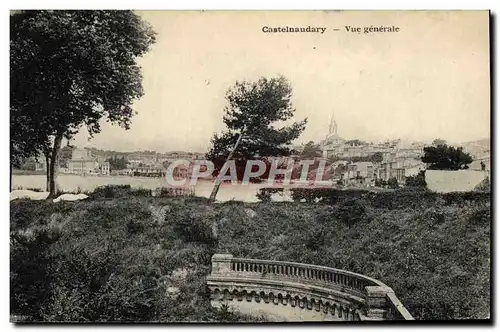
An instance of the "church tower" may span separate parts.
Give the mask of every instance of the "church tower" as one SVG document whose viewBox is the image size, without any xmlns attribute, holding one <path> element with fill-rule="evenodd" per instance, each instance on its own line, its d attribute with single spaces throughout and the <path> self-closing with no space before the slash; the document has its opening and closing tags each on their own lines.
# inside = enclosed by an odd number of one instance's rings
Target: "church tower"
<svg viewBox="0 0 500 332">
<path fill-rule="evenodd" d="M 337 136 L 337 124 L 335 120 L 334 114 L 333 111 L 330 117 L 329 128 L 329 136 L 333 135 Z"/>
<path fill-rule="evenodd" d="M 338 155 L 342 153 L 345 140 L 338 135 L 338 126 L 334 116 L 334 113 L 332 112 L 330 117 L 328 134 L 325 139 L 322 143 L 323 157 L 327 158 L 333 155 Z"/>
</svg>

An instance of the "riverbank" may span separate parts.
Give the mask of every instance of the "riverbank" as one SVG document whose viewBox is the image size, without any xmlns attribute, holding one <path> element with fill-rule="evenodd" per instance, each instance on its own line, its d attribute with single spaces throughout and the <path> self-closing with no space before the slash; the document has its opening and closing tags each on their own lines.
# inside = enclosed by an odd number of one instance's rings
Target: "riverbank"
<svg viewBox="0 0 500 332">
<path fill-rule="evenodd" d="M 409 311 L 418 319 L 489 318 L 490 218 L 490 196 L 484 193 L 436 194 L 421 192 L 404 192 L 397 195 L 372 193 L 355 199 L 346 195 L 337 199 L 337 204 L 285 202 L 268 202 L 254 203 L 232 202 L 210 205 L 203 198 L 133 197 L 91 197 L 85 201 L 55 203 L 44 201 L 18 200 L 11 202 L 11 314 L 30 317 L 36 321 L 123 321 L 136 320 L 159 321 L 195 321 L 246 320 L 254 318 L 214 310 L 210 305 L 204 281 L 210 270 L 210 258 L 215 253 L 230 253 L 237 257 L 283 260 L 328 266 L 360 273 L 376 278 L 391 286 Z"/>
</svg>

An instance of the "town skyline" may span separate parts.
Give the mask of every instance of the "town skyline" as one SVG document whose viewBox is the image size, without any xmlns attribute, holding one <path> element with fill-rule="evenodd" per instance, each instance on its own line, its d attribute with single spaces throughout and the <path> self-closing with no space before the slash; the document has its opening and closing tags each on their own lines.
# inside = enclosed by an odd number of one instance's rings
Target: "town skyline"
<svg viewBox="0 0 500 332">
<path fill-rule="evenodd" d="M 123 153 L 135 153 L 154 152 L 160 154 L 182 153 L 205 154 L 207 151 L 197 151 L 195 150 L 181 149 L 159 150 L 143 148 L 135 149 L 108 149 L 94 145 L 86 144 L 79 145 L 73 140 L 68 143 L 76 148 L 87 149 L 92 149 L 104 151 L 112 151 L 118 154 Z M 373 143 L 374 145 L 378 144 L 382 144 L 387 142 L 391 142 L 399 140 L 405 143 L 411 144 L 412 143 L 423 143 L 426 145 L 431 145 L 434 139 L 442 139 L 440 136 L 428 141 L 418 141 L 404 140 L 400 138 L 395 138 L 379 141 L 364 141 L 369 144 Z M 451 142 L 443 139 L 447 145 L 455 146 L 459 147 L 467 144 L 479 142 L 482 143 L 487 141 L 489 146 L 491 142 L 491 137 L 484 137 L 477 139 L 468 141 L 460 142 Z M 301 141 L 292 145 L 295 147 L 299 147 L 303 146 L 311 141 L 311 140 L 307 141 Z M 346 141 L 359 140 L 356 138 L 347 138 Z M 312 142 L 321 146 L 321 142 L 312 141 Z"/>
<path fill-rule="evenodd" d="M 146 56 L 138 61 L 143 71 L 145 95 L 133 105 L 138 114 L 133 117 L 130 131 L 102 122 L 102 132 L 89 141 L 84 127 L 74 139 L 75 144 L 113 150 L 132 151 L 141 149 L 160 151 L 182 150 L 206 152 L 213 134 L 222 132 L 226 91 L 238 81 L 283 75 L 289 79 L 293 89 L 292 103 L 296 109 L 294 120 L 299 121 L 307 117 L 308 124 L 296 144 L 321 141 L 328 132 L 329 115 L 334 111 L 342 138 L 369 141 L 383 141 L 396 138 L 414 141 L 430 141 L 439 137 L 453 144 L 487 138 L 490 134 L 489 62 L 483 60 L 489 58 L 488 23 L 482 17 L 488 13 L 468 13 L 464 20 L 459 12 L 435 12 L 430 15 L 409 12 L 398 14 L 383 11 L 375 17 L 369 12 L 293 12 L 258 13 L 140 11 L 140 15 L 157 31 L 157 42 Z M 372 22 L 400 26 L 400 32 L 375 35 L 337 33 L 287 35 L 265 34 L 260 29 L 271 20 L 275 26 L 292 22 L 296 25 L 322 25 L 328 28 Z M 196 44 L 189 42 L 191 35 L 196 35 Z"/>
</svg>

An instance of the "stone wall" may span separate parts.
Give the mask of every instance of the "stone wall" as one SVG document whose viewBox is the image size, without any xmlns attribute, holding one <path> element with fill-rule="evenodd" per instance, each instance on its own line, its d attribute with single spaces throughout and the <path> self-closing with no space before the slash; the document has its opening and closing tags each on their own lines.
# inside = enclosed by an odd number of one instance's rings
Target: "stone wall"
<svg viewBox="0 0 500 332">
<path fill-rule="evenodd" d="M 207 284 L 211 294 L 211 302 L 214 307 L 220 307 L 224 305 L 233 310 L 256 316 L 262 316 L 271 321 L 316 321 L 408 319 L 413 319 L 395 295 L 392 289 L 376 279 L 348 271 L 300 263 L 234 258 L 230 255 L 216 255 L 212 256 L 212 272 L 207 278 Z"/>
<path fill-rule="evenodd" d="M 426 170 L 425 175 L 425 179 L 429 190 L 440 193 L 472 191 L 479 183 L 489 176 L 489 171 L 467 170 L 448 171 L 444 170 Z"/>
</svg>

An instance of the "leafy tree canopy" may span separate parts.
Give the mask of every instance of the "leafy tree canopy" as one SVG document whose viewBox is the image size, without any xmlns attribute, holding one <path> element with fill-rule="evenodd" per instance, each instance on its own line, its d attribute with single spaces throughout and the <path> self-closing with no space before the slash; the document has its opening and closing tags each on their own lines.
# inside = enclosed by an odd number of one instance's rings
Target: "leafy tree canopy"
<svg viewBox="0 0 500 332">
<path fill-rule="evenodd" d="M 424 147 L 424 156 L 421 158 L 422 162 L 429 164 L 428 169 L 437 170 L 454 170 L 467 169 L 469 164 L 473 161 L 472 157 L 468 153 L 464 152 L 462 147 L 457 148 L 452 146 L 448 146 L 445 144 L 440 145 Z"/>
<path fill-rule="evenodd" d="M 367 145 L 368 145 L 368 143 L 364 141 L 357 139 L 352 139 L 354 140 L 349 140 L 344 143 L 347 145 L 352 145 L 357 146 L 364 145 L 362 146 Z"/>
<path fill-rule="evenodd" d="M 432 145 L 435 146 L 447 144 L 448 143 L 444 140 L 439 138 L 437 138 L 433 140 Z"/>
<path fill-rule="evenodd" d="M 47 174 L 51 197 L 54 193 L 54 169 L 63 137 L 68 139 L 77 133 L 81 126 L 86 126 L 91 136 L 100 132 L 99 120 L 102 118 L 128 129 L 133 112 L 131 106 L 135 100 L 143 96 L 142 77 L 136 58 L 144 55 L 155 41 L 155 34 L 151 27 L 132 11 L 89 10 L 85 11 L 53 11 L 44 10 L 40 11 L 18 11 L 11 15 L 10 46 L 10 69 L 11 157 L 14 161 L 42 150 L 51 165 Z"/>
<path fill-rule="evenodd" d="M 238 138 L 239 134 L 243 132 L 240 144 L 234 153 L 233 159 L 237 161 L 243 161 L 259 157 L 261 158 L 273 156 L 287 156 L 292 153 L 291 142 L 300 136 L 305 128 L 308 119 L 277 127 L 292 118 L 295 110 L 291 104 L 292 88 L 286 77 L 281 76 L 270 78 L 261 78 L 254 82 L 238 82 L 228 90 L 226 96 L 227 104 L 223 121 L 226 126 L 227 130 L 212 137 L 210 149 L 206 157 L 214 163 L 217 170 L 221 168 Z"/>
<path fill-rule="evenodd" d="M 322 151 L 319 145 L 320 144 L 316 144 L 312 141 L 309 141 L 309 142 L 305 144 L 302 150 L 301 155 L 302 157 L 309 158 L 321 157 L 322 155 Z"/>
<path fill-rule="evenodd" d="M 11 16 L 11 105 L 15 116 L 17 111 L 26 110 L 39 121 L 39 127 L 44 127 L 46 134 L 63 134 L 70 137 L 76 133 L 82 124 L 86 125 L 91 135 L 100 132 L 98 120 L 103 116 L 107 116 L 108 120 L 128 128 L 133 111 L 130 107 L 133 101 L 143 95 L 140 69 L 134 60 L 147 52 L 155 39 L 154 31 L 132 11 L 26 11 Z"/>
</svg>

